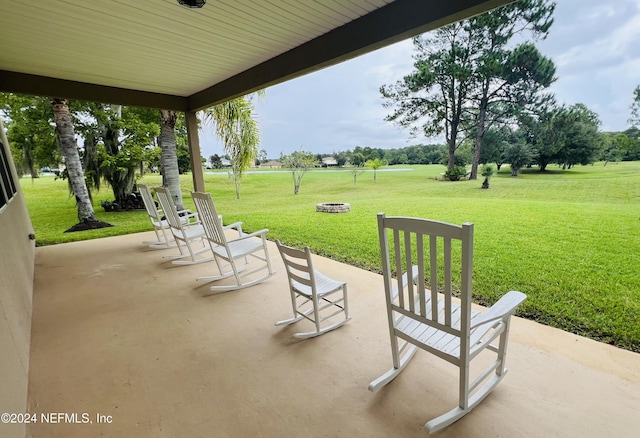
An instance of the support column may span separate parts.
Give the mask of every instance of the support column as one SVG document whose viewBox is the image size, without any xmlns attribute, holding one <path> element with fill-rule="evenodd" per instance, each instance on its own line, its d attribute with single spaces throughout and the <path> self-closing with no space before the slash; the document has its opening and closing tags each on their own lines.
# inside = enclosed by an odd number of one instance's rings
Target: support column
<svg viewBox="0 0 640 438">
<path fill-rule="evenodd" d="M 205 192 L 201 157 L 196 112 L 192 111 L 186 111 L 185 116 L 190 154 L 194 191 Z"/>
</svg>

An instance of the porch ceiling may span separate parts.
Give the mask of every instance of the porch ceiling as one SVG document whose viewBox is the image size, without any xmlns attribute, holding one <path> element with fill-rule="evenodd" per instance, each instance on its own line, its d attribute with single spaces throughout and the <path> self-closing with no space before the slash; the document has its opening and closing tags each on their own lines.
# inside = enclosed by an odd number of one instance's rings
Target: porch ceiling
<svg viewBox="0 0 640 438">
<path fill-rule="evenodd" d="M 134 0 L 30 0 L 32 1 L 0 1 L 0 90 L 179 110 L 198 110 L 231 98 L 284 81 L 510 2 L 510 0 L 312 0 L 209 0 L 202 9 L 189 9 L 179 6 L 175 0 L 138 1 Z"/>
</svg>

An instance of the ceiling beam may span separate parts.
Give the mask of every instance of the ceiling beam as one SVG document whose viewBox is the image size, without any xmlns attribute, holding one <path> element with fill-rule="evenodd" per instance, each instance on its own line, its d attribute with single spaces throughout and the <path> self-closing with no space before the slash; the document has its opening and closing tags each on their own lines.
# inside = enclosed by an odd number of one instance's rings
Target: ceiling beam
<svg viewBox="0 0 640 438">
<path fill-rule="evenodd" d="M 127 89 L 67 80 L 15 72 L 0 70 L 0 91 L 31 95 L 57 97 L 69 99 L 99 102 L 132 106 L 168 109 L 185 112 L 188 108 L 188 98 L 178 96 Z"/>
<path fill-rule="evenodd" d="M 189 97 L 189 110 L 197 111 L 213 105 L 320 69 L 366 53 L 388 45 L 509 3 L 514 0 L 397 0 L 389 4 L 280 55 L 273 58 Z"/>
</svg>

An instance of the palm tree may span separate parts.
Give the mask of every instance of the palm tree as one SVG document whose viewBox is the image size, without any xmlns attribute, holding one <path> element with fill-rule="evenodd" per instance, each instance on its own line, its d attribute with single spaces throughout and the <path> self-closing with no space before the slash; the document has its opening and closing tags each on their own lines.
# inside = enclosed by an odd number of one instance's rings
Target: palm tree
<svg viewBox="0 0 640 438">
<path fill-rule="evenodd" d="M 486 164 L 481 167 L 481 175 L 485 178 L 482 184 L 482 189 L 488 189 L 489 187 L 489 180 L 491 176 L 495 174 L 493 166 L 489 164 Z"/>
<path fill-rule="evenodd" d="M 51 102 L 55 123 L 66 168 L 74 196 L 75 196 L 78 213 L 79 222 L 83 222 L 95 220 L 95 213 L 92 206 L 84 177 L 84 173 L 80 158 L 78 151 L 73 124 L 67 101 L 66 99 L 52 98 Z"/>
<path fill-rule="evenodd" d="M 240 198 L 239 181 L 244 171 L 254 163 L 257 156 L 260 139 L 260 132 L 256 121 L 253 117 L 254 113 L 254 108 L 251 98 L 240 97 L 204 110 L 204 120 L 215 125 L 216 133 L 224 143 L 225 152 L 230 158 L 236 190 L 236 198 Z"/>
<path fill-rule="evenodd" d="M 388 161 L 384 159 L 376 158 L 373 160 L 369 160 L 364 164 L 368 167 L 371 168 L 374 172 L 374 185 L 376 182 L 376 173 L 379 168 L 387 165 Z"/>
<path fill-rule="evenodd" d="M 58 98 L 52 98 L 51 103 L 55 122 L 60 143 L 61 150 L 64 157 L 66 168 L 74 196 L 75 196 L 79 222 L 81 224 L 86 224 L 91 223 L 91 227 L 112 226 L 96 220 L 95 215 L 86 184 L 84 173 L 77 146 L 73 124 L 68 104 L 66 99 Z"/>
<path fill-rule="evenodd" d="M 177 115 L 175 111 L 169 110 L 160 110 L 161 120 L 161 131 L 159 139 L 159 144 L 161 148 L 161 158 L 162 168 L 163 186 L 168 188 L 174 200 L 177 210 L 183 210 L 184 206 L 180 187 L 176 137 L 175 136 L 175 127 L 177 119 Z"/>
</svg>

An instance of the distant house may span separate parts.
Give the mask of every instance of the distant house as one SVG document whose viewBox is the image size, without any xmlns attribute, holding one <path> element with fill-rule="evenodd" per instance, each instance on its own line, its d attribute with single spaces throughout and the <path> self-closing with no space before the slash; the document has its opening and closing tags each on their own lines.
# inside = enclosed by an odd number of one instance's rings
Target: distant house
<svg viewBox="0 0 640 438">
<path fill-rule="evenodd" d="M 281 162 L 273 160 L 260 164 L 260 168 L 282 168 L 283 166 L 283 164 Z"/>
<path fill-rule="evenodd" d="M 331 167 L 339 165 L 335 157 L 330 156 L 328 157 L 323 157 L 322 160 L 322 166 L 325 167 Z"/>
</svg>

